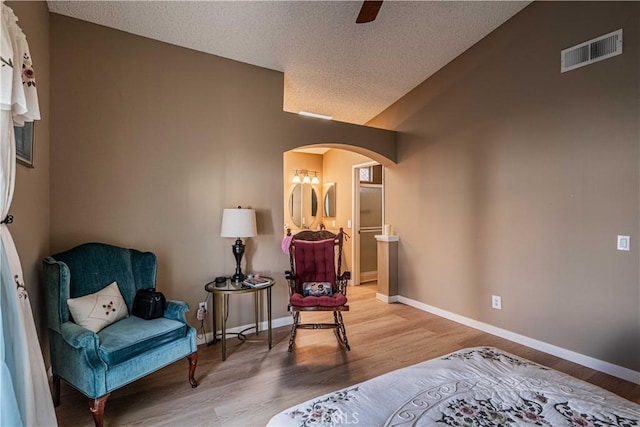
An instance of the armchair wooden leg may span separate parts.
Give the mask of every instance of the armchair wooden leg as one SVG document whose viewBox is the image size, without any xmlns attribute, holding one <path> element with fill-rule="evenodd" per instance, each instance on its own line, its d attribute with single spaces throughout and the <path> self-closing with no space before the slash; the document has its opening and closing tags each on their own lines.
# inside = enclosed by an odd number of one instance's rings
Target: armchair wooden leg
<svg viewBox="0 0 640 427">
<path fill-rule="evenodd" d="M 95 427 L 103 427 L 104 415 L 104 411 L 106 402 L 110 395 L 110 393 L 107 394 L 95 399 L 89 399 L 89 405 L 94 421 Z"/>
<path fill-rule="evenodd" d="M 59 376 L 54 374 L 52 378 L 53 398 L 53 403 L 56 408 L 60 405 L 60 378 Z"/>
<path fill-rule="evenodd" d="M 195 378 L 195 372 L 197 364 L 198 359 L 198 355 L 197 352 L 195 352 L 191 354 L 187 356 L 187 357 L 189 364 L 189 381 L 192 387 L 193 388 L 197 387 L 198 383 Z"/>
</svg>

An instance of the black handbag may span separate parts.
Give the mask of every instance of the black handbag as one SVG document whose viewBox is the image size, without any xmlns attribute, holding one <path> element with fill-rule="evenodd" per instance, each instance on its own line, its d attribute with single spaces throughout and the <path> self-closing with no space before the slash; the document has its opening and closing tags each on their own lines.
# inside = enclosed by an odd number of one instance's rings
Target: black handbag
<svg viewBox="0 0 640 427">
<path fill-rule="evenodd" d="M 147 288 L 138 290 L 134 299 L 132 314 L 138 317 L 148 320 L 163 317 L 166 306 L 166 297 L 160 292 L 155 290 L 155 288 Z"/>
</svg>

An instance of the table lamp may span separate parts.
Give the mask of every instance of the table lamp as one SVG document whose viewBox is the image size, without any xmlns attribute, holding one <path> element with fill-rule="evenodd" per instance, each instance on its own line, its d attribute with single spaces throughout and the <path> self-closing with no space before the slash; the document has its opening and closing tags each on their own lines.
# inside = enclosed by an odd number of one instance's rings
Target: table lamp
<svg viewBox="0 0 640 427">
<path fill-rule="evenodd" d="M 224 209 L 223 213 L 221 229 L 221 237 L 236 238 L 235 244 L 231 246 L 236 262 L 236 270 L 231 279 L 235 281 L 241 281 L 245 278 L 241 268 L 241 262 L 245 249 L 242 238 L 253 237 L 257 235 L 255 212 L 253 209 L 244 209 L 238 206 L 238 208 Z"/>
</svg>

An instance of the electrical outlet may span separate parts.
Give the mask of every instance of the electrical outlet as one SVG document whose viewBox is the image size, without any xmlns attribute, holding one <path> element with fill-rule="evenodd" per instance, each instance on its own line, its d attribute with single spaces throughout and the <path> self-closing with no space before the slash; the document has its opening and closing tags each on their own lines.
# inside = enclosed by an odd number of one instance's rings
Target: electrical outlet
<svg viewBox="0 0 640 427">
<path fill-rule="evenodd" d="M 501 297 L 496 295 L 492 295 L 492 308 L 499 310 L 503 309 L 502 308 L 501 301 Z"/>
<path fill-rule="evenodd" d="M 205 302 L 200 302 L 199 305 L 199 307 L 197 311 L 197 316 L 196 316 L 198 320 L 204 320 L 205 316 L 207 312 L 207 303 Z"/>
</svg>

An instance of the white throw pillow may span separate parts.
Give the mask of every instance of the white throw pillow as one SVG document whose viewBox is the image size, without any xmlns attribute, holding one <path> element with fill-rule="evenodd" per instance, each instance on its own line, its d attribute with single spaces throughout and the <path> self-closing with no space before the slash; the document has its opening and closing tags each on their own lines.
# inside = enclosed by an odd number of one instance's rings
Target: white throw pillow
<svg viewBox="0 0 640 427">
<path fill-rule="evenodd" d="M 96 333 L 105 327 L 116 321 L 128 316 L 127 307 L 116 282 L 110 283 L 110 285 L 95 293 L 76 298 L 68 299 L 67 303 L 75 323 Z"/>
</svg>

